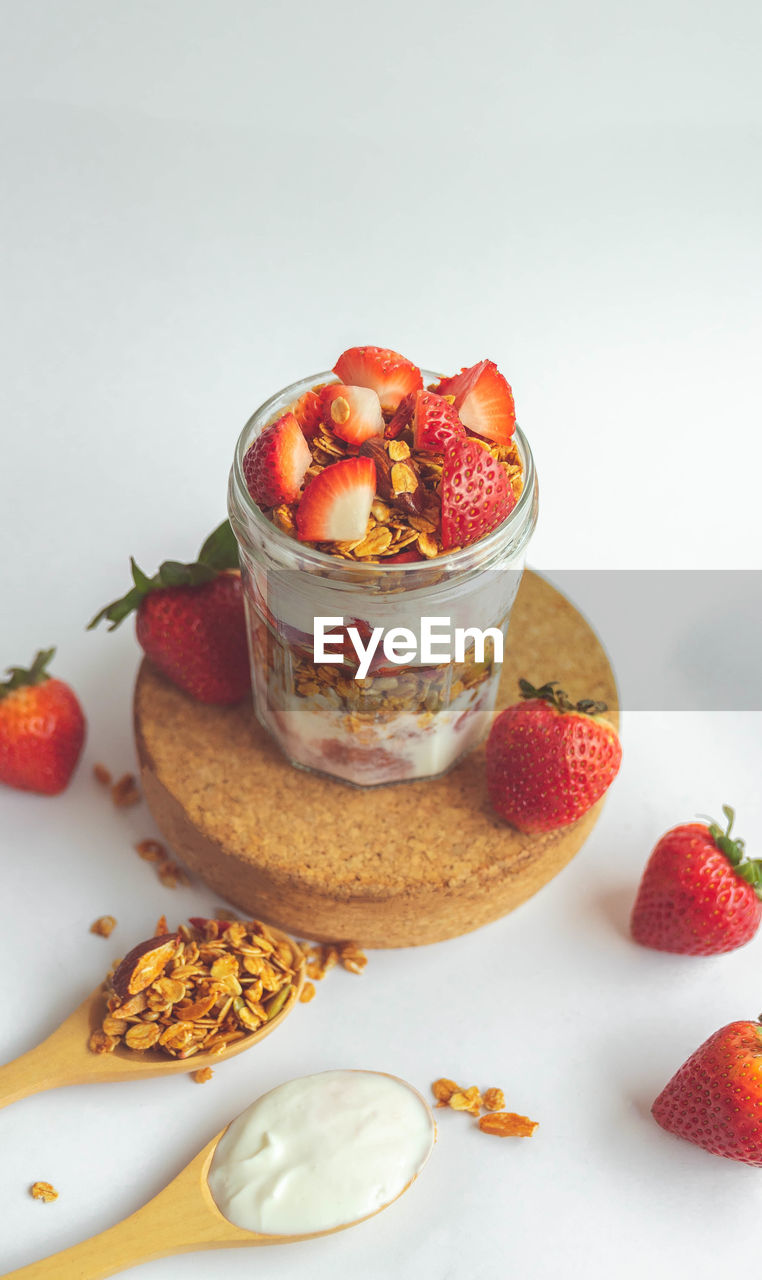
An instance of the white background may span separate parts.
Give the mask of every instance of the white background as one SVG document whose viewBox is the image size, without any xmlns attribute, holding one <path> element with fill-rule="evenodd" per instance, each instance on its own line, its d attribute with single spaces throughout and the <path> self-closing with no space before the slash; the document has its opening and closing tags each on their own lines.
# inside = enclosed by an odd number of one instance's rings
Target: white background
<svg viewBox="0 0 762 1280">
<path fill-rule="evenodd" d="M 539 465 L 542 511 L 530 559 L 538 568 L 759 568 L 759 445 L 760 7 L 737 0 L 644 0 L 640 3 L 360 3 L 41 0 L 2 4 L 0 67 L 3 254 L 0 494 L 0 666 L 28 661 L 38 646 L 59 645 L 55 669 L 76 687 L 90 720 L 86 757 L 69 792 L 55 800 L 2 792 L 1 1057 L 12 1058 L 46 1034 L 165 909 L 173 920 L 216 905 L 205 887 L 166 891 L 130 846 L 154 830 L 145 808 L 117 814 L 90 778 L 93 761 L 131 769 L 130 689 L 138 654 L 129 623 L 113 636 L 83 633 L 86 619 L 125 587 L 129 553 L 151 572 L 163 557 L 189 558 L 221 515 L 234 436 L 265 395 L 361 342 L 389 345 L 427 366 L 452 370 L 488 355 L 506 371 Z M 516 914 L 469 937 L 419 951 L 374 953 L 363 978 L 334 972 L 279 1033 L 199 1087 L 184 1078 L 53 1092 L 21 1102 L 0 1115 L 2 1262 L 14 1268 L 102 1229 L 142 1204 L 251 1098 L 285 1078 L 334 1066 L 368 1066 L 402 1074 L 424 1090 L 437 1075 L 505 1088 L 508 1105 L 541 1121 L 532 1141 L 503 1142 L 480 1135 L 466 1117 L 442 1112 L 439 1142 L 424 1179 L 388 1213 L 354 1231 L 303 1246 L 169 1258 L 132 1273 L 150 1280 L 249 1276 L 469 1277 L 713 1277 L 719 1252 L 729 1273 L 756 1254 L 760 1173 L 671 1139 L 649 1119 L 650 1102 L 685 1056 L 722 1023 L 760 1012 L 759 941 L 716 960 L 671 957 L 638 949 L 627 937 L 627 915 L 646 854 L 665 828 L 733 801 L 752 852 L 762 849 L 759 714 L 625 715 L 623 767 L 598 827 L 575 863 Z M 55 1205 L 33 1203 L 26 1189 L 35 1178 L 52 1181 L 61 1193 Z M 87 931 L 102 912 L 118 916 L 119 929 L 107 943 Z"/>
</svg>

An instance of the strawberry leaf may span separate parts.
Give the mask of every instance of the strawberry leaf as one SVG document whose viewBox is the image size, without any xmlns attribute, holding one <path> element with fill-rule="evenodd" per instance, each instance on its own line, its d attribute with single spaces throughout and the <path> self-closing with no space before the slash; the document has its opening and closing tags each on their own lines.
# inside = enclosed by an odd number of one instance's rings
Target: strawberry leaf
<svg viewBox="0 0 762 1280">
<path fill-rule="evenodd" d="M 758 898 L 762 900 L 762 861 L 747 858 L 745 854 L 745 841 L 741 839 L 731 839 L 730 834 L 734 823 L 735 813 L 731 806 L 723 805 L 722 810 L 727 823 L 725 831 L 712 819 L 706 819 L 709 824 L 708 831 L 718 848 L 722 852 L 738 875 L 753 887 Z"/>
<path fill-rule="evenodd" d="M 545 701 L 562 713 L 574 711 L 591 716 L 595 716 L 603 713 L 609 708 L 605 702 L 588 699 L 581 700 L 575 704 L 564 691 L 558 685 L 558 681 L 551 681 L 537 688 L 524 678 L 519 679 L 519 688 L 521 697 L 526 700 L 537 699 Z"/>
<path fill-rule="evenodd" d="M 198 555 L 198 562 L 219 571 L 237 568 L 239 563 L 237 543 L 229 520 L 225 520 L 209 536 L 204 543 Z"/>
<path fill-rule="evenodd" d="M 47 650 L 38 651 L 30 668 L 14 667 L 7 668 L 9 679 L 0 683 L 0 700 L 17 689 L 26 686 L 40 685 L 51 677 L 46 669 L 55 654 L 56 650 L 54 647 Z"/>
<path fill-rule="evenodd" d="M 88 623 L 87 629 L 91 630 L 104 620 L 109 622 L 109 630 L 115 629 L 131 613 L 137 610 L 145 597 L 153 591 L 170 587 L 195 586 L 211 581 L 221 572 L 238 567 L 237 544 L 230 524 L 227 519 L 204 541 L 197 562 L 187 563 L 170 560 L 164 561 L 155 575 L 149 578 L 139 567 L 132 557 L 130 561 L 132 577 L 134 585 L 125 595 L 106 606 Z"/>
</svg>

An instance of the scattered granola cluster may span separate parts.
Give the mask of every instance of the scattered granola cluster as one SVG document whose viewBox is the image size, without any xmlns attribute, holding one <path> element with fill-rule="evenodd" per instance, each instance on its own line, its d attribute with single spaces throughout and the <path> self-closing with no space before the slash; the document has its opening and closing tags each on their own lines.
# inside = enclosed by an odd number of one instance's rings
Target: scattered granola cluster
<svg viewBox="0 0 762 1280">
<path fill-rule="evenodd" d="M 93 775 L 95 779 L 101 786 L 110 788 L 112 801 L 116 808 L 132 807 L 140 802 L 141 796 L 136 779 L 133 775 L 128 773 L 121 776 L 117 781 L 113 782 L 111 773 L 107 767 L 101 763 L 96 763 L 93 767 Z"/>
<path fill-rule="evenodd" d="M 367 964 L 367 956 L 354 942 L 342 943 L 301 943 L 300 947 L 305 957 L 307 978 L 317 981 L 322 980 L 330 969 L 339 964 L 348 971 L 360 975 Z M 302 1003 L 309 1003 L 314 997 L 316 992 L 313 980 L 304 983 L 300 999 Z"/>
<path fill-rule="evenodd" d="M 52 1202 L 56 1200 L 59 1194 L 55 1188 L 50 1183 L 43 1181 L 35 1181 L 29 1189 L 31 1197 L 42 1202 Z"/>
<path fill-rule="evenodd" d="M 483 1096 L 475 1085 L 464 1090 L 451 1079 L 441 1078 L 432 1083 L 432 1092 L 437 1101 L 436 1108 L 449 1107 L 454 1110 L 467 1112 L 477 1118 L 481 1132 L 501 1136 L 530 1137 L 538 1126 L 538 1122 L 531 1121 L 527 1117 L 504 1111 L 505 1099 L 502 1089 L 493 1087 L 486 1090 Z"/>
<path fill-rule="evenodd" d="M 179 885 L 185 887 L 190 884 L 190 878 L 182 867 L 171 860 L 165 847 L 158 841 L 149 838 L 138 842 L 135 847 L 138 854 L 143 860 L 156 864 L 157 877 L 165 887 L 174 888 Z M 130 807 L 140 802 L 141 797 L 136 778 L 131 774 L 124 774 L 116 783 L 112 783 L 112 774 L 103 763 L 96 763 L 93 767 L 93 776 L 101 786 L 110 787 L 112 800 L 116 808 Z M 102 916 L 101 921 L 96 921 L 91 930 L 95 933 L 103 931 L 95 925 L 114 918 Z M 112 927 L 117 923 L 114 919 Z"/>
<path fill-rule="evenodd" d="M 522 462 L 513 437 L 515 413 L 511 388 L 492 361 L 485 360 L 424 390 L 420 368 L 396 353 L 370 346 L 345 351 L 333 369 L 340 382 L 315 385 L 252 443 L 244 459 L 244 473 L 250 495 L 284 533 L 334 556 L 371 563 L 400 563 L 432 559 L 474 542 L 497 527 L 511 511 L 522 490 Z"/>
<path fill-rule="evenodd" d="M 199 1052 L 221 1054 L 233 1043 L 258 1030 L 282 1010 L 296 988 L 300 955 L 297 946 L 275 937 L 260 921 L 220 921 L 195 918 L 170 934 L 164 916 L 158 922 L 155 937 L 136 946 L 107 978 L 107 1012 L 100 1031 L 93 1032 L 88 1046 L 94 1053 L 110 1053 L 120 1044 L 137 1051 L 156 1048 L 173 1057 L 185 1060 Z"/>
<path fill-rule="evenodd" d="M 180 885 L 186 887 L 190 884 L 190 880 L 183 868 L 169 858 L 166 848 L 161 842 L 149 838 L 138 842 L 135 846 L 136 851 L 143 860 L 155 864 L 158 878 L 165 887 L 174 888 Z"/>
<path fill-rule="evenodd" d="M 306 975 L 311 979 L 322 980 L 328 971 L 338 964 L 350 972 L 361 975 L 367 964 L 367 955 L 353 942 L 342 943 L 332 943 L 302 944 L 306 962 Z"/>
<path fill-rule="evenodd" d="M 107 938 L 110 936 L 117 924 L 116 918 L 110 915 L 104 915 L 95 920 L 90 928 L 90 933 Z"/>
</svg>

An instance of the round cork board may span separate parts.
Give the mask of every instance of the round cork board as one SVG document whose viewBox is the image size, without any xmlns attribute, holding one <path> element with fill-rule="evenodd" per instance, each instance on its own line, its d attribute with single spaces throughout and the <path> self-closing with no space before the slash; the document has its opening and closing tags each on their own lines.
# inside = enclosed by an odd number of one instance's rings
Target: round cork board
<svg viewBox="0 0 762 1280">
<path fill-rule="evenodd" d="M 557 832 L 532 837 L 516 832 L 493 813 L 486 794 L 483 745 L 442 778 L 361 790 L 290 766 L 256 719 L 248 702 L 232 709 L 194 702 L 143 662 L 135 690 L 135 729 L 145 797 L 161 832 L 192 872 L 243 911 L 300 936 L 324 941 L 353 940 L 372 949 L 425 944 L 466 933 L 511 911 L 555 876 L 580 848 L 598 818 L 600 803 L 578 822 Z M 617 687 L 604 650 L 586 622 L 565 597 L 539 577 L 527 571 L 514 604 L 497 709 L 516 700 L 520 674 L 537 684 L 556 678 L 574 699 L 589 697 L 606 701 L 616 724 Z"/>
</svg>

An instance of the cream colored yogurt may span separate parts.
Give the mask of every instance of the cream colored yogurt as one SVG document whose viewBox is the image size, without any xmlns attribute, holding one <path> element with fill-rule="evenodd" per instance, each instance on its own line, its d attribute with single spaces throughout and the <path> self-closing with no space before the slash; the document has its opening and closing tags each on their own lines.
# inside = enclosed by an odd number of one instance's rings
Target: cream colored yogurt
<svg viewBox="0 0 762 1280">
<path fill-rule="evenodd" d="M 239 1227 L 259 1233 L 297 1235 L 328 1230 L 370 1215 L 397 1197 L 417 1175 L 430 1154 L 436 1136 L 432 1113 L 422 1097 L 402 1080 L 372 1071 L 336 1070 L 303 1077 L 280 1085 L 258 1099 L 229 1126 L 216 1146 L 208 1177 L 210 1191 L 223 1217 Z"/>
</svg>

